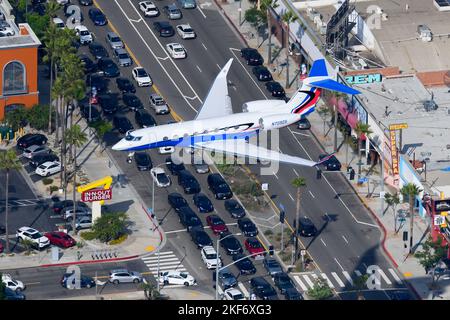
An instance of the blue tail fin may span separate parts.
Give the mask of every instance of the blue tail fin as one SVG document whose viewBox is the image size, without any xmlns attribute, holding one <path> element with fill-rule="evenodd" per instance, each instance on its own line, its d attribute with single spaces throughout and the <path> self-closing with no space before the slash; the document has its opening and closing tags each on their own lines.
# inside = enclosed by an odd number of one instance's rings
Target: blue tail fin
<svg viewBox="0 0 450 320">
<path fill-rule="evenodd" d="M 309 76 L 310 77 L 314 77 L 318 76 L 321 77 L 328 76 L 327 68 L 326 67 L 325 60 L 323 59 L 317 59 L 319 60 L 315 60 L 310 71 Z"/>
</svg>

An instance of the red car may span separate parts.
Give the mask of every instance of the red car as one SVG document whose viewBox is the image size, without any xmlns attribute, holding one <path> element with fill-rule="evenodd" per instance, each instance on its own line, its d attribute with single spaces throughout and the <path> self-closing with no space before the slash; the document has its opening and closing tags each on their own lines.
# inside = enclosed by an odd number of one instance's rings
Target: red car
<svg viewBox="0 0 450 320">
<path fill-rule="evenodd" d="M 213 214 L 214 215 L 209 215 L 206 219 L 207 224 L 208 224 L 215 235 L 220 234 L 226 232 L 228 232 L 228 229 L 224 221 L 217 215 Z"/>
<path fill-rule="evenodd" d="M 0 241 L 0 253 L 3 253 L 4 249 L 3 245 Z"/>
<path fill-rule="evenodd" d="M 266 253 L 265 250 L 263 246 L 257 238 L 251 237 L 245 240 L 244 244 L 249 253 L 253 255 L 252 257 L 254 258 L 259 255 L 263 255 L 267 254 Z"/>
<path fill-rule="evenodd" d="M 52 245 L 55 245 L 61 247 L 66 248 L 74 246 L 76 242 L 72 237 L 67 234 L 63 232 L 54 231 L 56 232 L 48 232 L 44 234 L 49 240 Z"/>
</svg>

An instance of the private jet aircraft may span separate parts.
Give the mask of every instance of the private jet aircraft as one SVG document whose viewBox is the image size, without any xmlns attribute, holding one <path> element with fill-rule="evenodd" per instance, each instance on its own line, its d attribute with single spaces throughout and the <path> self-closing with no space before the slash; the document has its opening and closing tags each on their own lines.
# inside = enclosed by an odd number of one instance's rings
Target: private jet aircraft
<svg viewBox="0 0 450 320">
<path fill-rule="evenodd" d="M 288 102 L 281 100 L 261 100 L 244 103 L 242 113 L 233 113 L 227 85 L 227 74 L 234 59 L 230 59 L 216 77 L 200 110 L 194 120 L 174 123 L 126 132 L 126 136 L 112 147 L 113 150 L 134 151 L 171 146 L 175 147 L 199 149 L 267 161 L 276 161 L 312 167 L 326 161 L 316 162 L 282 153 L 249 143 L 249 137 L 253 136 L 262 131 L 282 128 L 299 121 L 301 117 L 313 112 L 320 95 L 322 89 L 341 92 L 349 95 L 359 94 L 360 92 L 331 79 L 326 69 L 325 60 L 321 59 L 314 62 L 308 77 L 304 79 L 302 85 Z"/>
</svg>

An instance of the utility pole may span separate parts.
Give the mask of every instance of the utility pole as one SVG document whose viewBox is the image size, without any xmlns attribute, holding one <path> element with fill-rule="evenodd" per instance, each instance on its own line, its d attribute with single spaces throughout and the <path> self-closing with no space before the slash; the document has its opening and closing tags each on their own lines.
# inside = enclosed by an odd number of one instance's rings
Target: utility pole
<svg viewBox="0 0 450 320">
<path fill-rule="evenodd" d="M 338 116 L 337 111 L 337 105 L 336 107 L 337 101 L 336 104 L 334 106 L 334 148 L 334 152 L 337 152 L 337 120 Z"/>
<path fill-rule="evenodd" d="M 157 290 L 159 294 L 160 292 L 160 245 L 158 245 L 157 250 L 157 258 L 158 256 L 157 263 Z"/>
</svg>

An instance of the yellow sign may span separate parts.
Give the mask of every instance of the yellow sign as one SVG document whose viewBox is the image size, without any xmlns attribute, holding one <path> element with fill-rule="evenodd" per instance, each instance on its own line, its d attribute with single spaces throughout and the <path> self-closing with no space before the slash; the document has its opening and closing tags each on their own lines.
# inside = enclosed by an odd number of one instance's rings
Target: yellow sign
<svg viewBox="0 0 450 320">
<path fill-rule="evenodd" d="M 396 132 L 393 130 L 391 130 L 390 133 L 391 152 L 392 162 L 392 167 L 393 175 L 398 175 L 399 173 L 399 169 L 398 156 L 396 142 Z"/>
<path fill-rule="evenodd" d="M 408 128 L 408 124 L 406 123 L 398 123 L 400 124 L 395 124 L 389 125 L 389 129 L 390 131 L 397 130 L 406 129 Z"/>
</svg>

